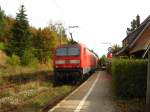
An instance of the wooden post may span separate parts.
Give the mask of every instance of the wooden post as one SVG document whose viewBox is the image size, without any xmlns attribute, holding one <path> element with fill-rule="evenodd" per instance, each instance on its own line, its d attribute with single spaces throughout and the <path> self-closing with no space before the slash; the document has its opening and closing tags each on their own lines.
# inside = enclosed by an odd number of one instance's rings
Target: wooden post
<svg viewBox="0 0 150 112">
<path fill-rule="evenodd" d="M 150 112 L 150 49 L 148 52 L 148 67 L 147 80 L 147 87 L 146 100 L 146 112 Z"/>
</svg>

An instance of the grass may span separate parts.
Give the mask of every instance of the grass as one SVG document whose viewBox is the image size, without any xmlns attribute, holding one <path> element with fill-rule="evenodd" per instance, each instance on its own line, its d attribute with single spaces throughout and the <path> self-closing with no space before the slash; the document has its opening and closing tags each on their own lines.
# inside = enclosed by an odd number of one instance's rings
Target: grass
<svg viewBox="0 0 150 112">
<path fill-rule="evenodd" d="M 44 106 L 46 104 L 50 101 L 52 101 L 57 97 L 61 96 L 67 93 L 73 89 L 73 86 L 69 85 L 65 85 L 61 86 L 53 87 L 53 79 L 50 77 L 52 77 L 51 72 L 47 71 L 45 71 L 45 72 L 21 74 L 15 75 L 10 75 L 6 76 L 3 80 L 3 85 L 0 86 L 4 86 L 8 84 L 6 83 L 13 84 L 15 85 L 13 86 L 5 89 L 0 92 L 0 108 L 2 112 L 7 111 L 11 111 L 15 110 L 15 112 L 40 112 L 40 111 Z M 4 101 L 2 104 L 1 101 Z M 21 81 L 18 81 L 19 80 Z"/>
<path fill-rule="evenodd" d="M 0 42 L 0 50 L 4 50 L 5 48 L 5 44 L 2 42 Z"/>
<path fill-rule="evenodd" d="M 54 100 L 55 98 L 63 95 L 71 91 L 72 89 L 72 87 L 70 86 L 60 86 L 62 87 L 51 88 L 47 91 L 44 92 L 36 97 L 30 101 L 24 106 L 23 107 L 25 108 L 21 108 L 18 112 L 24 112 L 25 110 L 29 110 L 30 107 L 30 112 L 39 112 L 45 105 L 46 104 L 50 101 Z"/>
<path fill-rule="evenodd" d="M 14 79 L 15 77 L 18 78 L 16 77 L 23 79 L 23 77 L 30 78 L 30 79 L 34 77 L 35 73 L 37 75 L 41 72 L 47 72 L 47 73 L 53 70 L 52 67 L 53 66 L 47 65 L 40 65 L 36 67 L 32 67 L 26 66 L 28 67 L 22 66 L 14 66 L 6 65 L 6 68 L 0 68 L 0 86 L 1 86 L 7 83 L 7 82 L 11 82 L 6 79 L 9 79 L 13 77 Z"/>
<path fill-rule="evenodd" d="M 14 110 L 16 111 L 14 112 L 29 112 L 27 111 L 34 112 L 40 112 L 41 109 L 50 101 L 52 101 L 56 99 L 54 98 L 64 95 L 69 92 L 73 89 L 73 86 L 65 85 L 57 87 L 54 87 L 51 85 L 44 88 L 47 88 L 43 91 L 39 91 L 41 92 L 35 91 L 41 87 L 39 87 L 35 89 L 34 87 L 35 92 L 34 92 L 31 94 L 21 94 L 21 93 L 20 91 L 17 95 L 17 92 L 14 96 L 13 94 L 14 98 L 15 101 L 15 99 L 19 99 L 17 100 L 21 102 L 17 104 L 10 104 L 10 102 L 8 101 L 4 103 L 3 102 L 3 107 L 0 109 L 5 110 L 7 107 L 7 110 L 15 108 L 18 108 Z M 7 95 L 3 96 L 3 97 L 7 97 L 5 96 Z M 26 90 L 28 88 L 27 86 Z M 22 92 L 23 93 L 25 90 Z M 48 83 L 47 85 L 49 85 Z M 8 106 L 9 104 L 9 108 Z"/>
</svg>

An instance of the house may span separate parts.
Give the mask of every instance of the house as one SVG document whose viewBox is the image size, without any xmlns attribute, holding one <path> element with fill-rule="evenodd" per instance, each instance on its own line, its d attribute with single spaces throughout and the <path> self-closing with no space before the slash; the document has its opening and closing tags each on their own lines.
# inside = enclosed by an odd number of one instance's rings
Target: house
<svg viewBox="0 0 150 112">
<path fill-rule="evenodd" d="M 123 46 L 121 50 L 114 54 L 117 56 L 134 56 L 138 58 L 141 58 L 143 54 L 147 48 L 150 43 L 150 16 L 148 16 L 140 25 L 137 29 L 130 33 L 129 33 L 125 39 L 124 38 L 122 42 L 122 46 Z"/>
</svg>

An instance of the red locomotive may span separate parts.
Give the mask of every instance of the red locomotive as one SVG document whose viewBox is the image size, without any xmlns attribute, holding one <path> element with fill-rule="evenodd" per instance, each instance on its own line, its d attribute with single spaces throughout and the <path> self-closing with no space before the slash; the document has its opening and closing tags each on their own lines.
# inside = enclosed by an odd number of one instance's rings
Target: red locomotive
<svg viewBox="0 0 150 112">
<path fill-rule="evenodd" d="M 71 77 L 78 80 L 84 77 L 86 74 L 91 72 L 95 70 L 97 66 L 97 64 L 98 58 L 96 54 L 92 52 L 88 49 L 82 44 L 75 44 L 71 45 L 65 45 L 57 47 L 54 51 L 53 63 L 54 67 L 55 77 L 56 80 L 61 80 L 62 78 L 66 78 Z"/>
</svg>

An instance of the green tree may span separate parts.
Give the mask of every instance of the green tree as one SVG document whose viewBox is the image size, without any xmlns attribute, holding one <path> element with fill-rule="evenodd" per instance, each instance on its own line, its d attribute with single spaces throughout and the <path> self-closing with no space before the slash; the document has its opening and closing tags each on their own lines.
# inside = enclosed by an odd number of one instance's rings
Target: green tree
<svg viewBox="0 0 150 112">
<path fill-rule="evenodd" d="M 39 63 L 44 63 L 48 62 L 50 56 L 51 46 L 50 42 L 51 44 L 51 38 L 50 40 L 51 36 L 50 29 L 48 28 L 44 28 L 43 30 L 41 29 L 40 28 L 37 32 L 37 36 L 38 37 L 34 38 L 34 44 L 35 48 L 37 51 L 37 55 L 35 56 L 37 56 L 39 61 L 41 62 Z"/>
<path fill-rule="evenodd" d="M 140 25 L 140 17 L 141 16 L 137 15 L 135 20 L 134 18 L 131 22 L 131 28 L 127 28 L 127 34 L 129 34 L 133 31 L 137 29 Z"/>
<path fill-rule="evenodd" d="M 138 28 L 140 25 L 140 16 L 138 14 L 136 17 L 136 27 Z"/>
<path fill-rule="evenodd" d="M 27 17 L 28 16 L 24 13 L 26 12 L 25 9 L 24 5 L 21 5 L 21 8 L 19 9 L 19 13 L 17 13 L 17 14 L 14 25 L 13 24 L 12 32 L 12 36 L 9 48 L 9 52 L 12 54 L 14 54 L 18 55 L 21 59 L 21 63 L 24 64 L 22 57 L 23 59 L 24 57 L 24 53 L 25 53 L 30 50 L 31 50 L 32 46 L 32 38 L 31 34 L 29 30 L 29 25 Z"/>
<path fill-rule="evenodd" d="M 100 65 L 106 65 L 107 59 L 107 58 L 104 54 L 100 59 Z"/>
<path fill-rule="evenodd" d="M 112 47 L 112 52 L 113 54 L 119 51 L 120 49 L 121 51 L 121 47 L 117 44 L 114 44 Z"/>
<path fill-rule="evenodd" d="M 57 44 L 61 44 L 59 43 L 64 44 L 68 44 L 69 41 L 68 40 L 65 28 L 64 27 L 61 22 L 60 24 L 59 22 L 54 24 L 54 23 L 51 22 L 49 25 L 49 29 L 50 29 L 52 36 L 51 34 L 52 38 L 51 40 L 53 41 L 53 38 L 55 42 L 52 42 L 52 44 L 55 43 L 54 48 Z"/>
<path fill-rule="evenodd" d="M 0 6 L 0 41 L 3 42 L 5 43 L 3 44 L 7 44 L 7 43 L 9 39 L 10 36 L 11 38 L 11 30 L 15 20 L 11 17 L 6 15 L 5 14 L 3 10 L 2 10 Z"/>
<path fill-rule="evenodd" d="M 38 59 L 40 62 L 41 63 L 47 63 L 50 58 L 52 58 L 53 50 L 53 49 L 59 45 L 60 45 L 60 34 L 56 31 L 54 30 L 50 27 L 44 27 L 46 28 L 37 30 L 37 35 L 36 33 L 34 33 L 34 35 L 36 34 L 35 38 L 34 39 L 34 46 L 37 52 L 36 57 L 38 57 Z M 68 41 L 66 36 L 65 33 L 65 32 L 62 33 L 62 37 L 61 40 L 62 38 L 61 44 L 67 44 L 67 40 Z M 35 29 L 32 29 L 32 33 L 33 32 L 36 32 Z"/>
<path fill-rule="evenodd" d="M 61 44 L 68 44 L 69 41 L 68 40 L 65 28 L 63 26 L 62 28 L 62 33 Z"/>
<path fill-rule="evenodd" d="M 9 42 L 11 39 L 12 35 L 12 31 L 11 30 L 15 22 L 14 18 L 7 16 L 6 15 L 5 21 L 4 32 L 4 36 L 3 41 L 6 45 L 10 43 Z"/>
<path fill-rule="evenodd" d="M 5 24 L 4 25 L 5 21 L 4 23 L 5 16 L 4 12 L 1 8 L 0 6 L 0 41 L 4 40 L 3 39 L 4 33 L 4 26 Z"/>
</svg>

